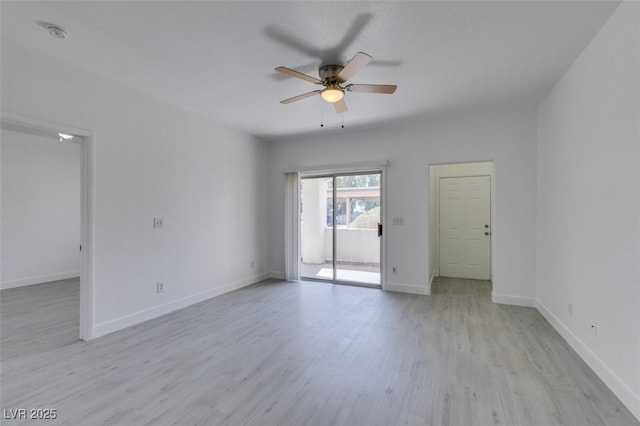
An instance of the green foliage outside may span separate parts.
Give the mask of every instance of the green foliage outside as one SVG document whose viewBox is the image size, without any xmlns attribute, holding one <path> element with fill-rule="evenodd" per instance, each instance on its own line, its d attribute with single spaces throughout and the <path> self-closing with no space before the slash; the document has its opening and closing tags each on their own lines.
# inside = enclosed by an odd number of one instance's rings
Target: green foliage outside
<svg viewBox="0 0 640 426">
<path fill-rule="evenodd" d="M 371 175 L 357 175 L 341 176 L 337 176 L 336 179 L 337 188 L 351 188 L 374 187 L 380 187 L 380 174 L 375 174 Z M 333 181 L 330 179 L 328 179 L 327 184 L 330 190 L 333 186 Z"/>
<path fill-rule="evenodd" d="M 365 211 L 349 224 L 347 228 L 366 229 L 376 229 L 379 221 L 380 215 L 380 208 L 379 206 L 372 209 Z"/>
</svg>

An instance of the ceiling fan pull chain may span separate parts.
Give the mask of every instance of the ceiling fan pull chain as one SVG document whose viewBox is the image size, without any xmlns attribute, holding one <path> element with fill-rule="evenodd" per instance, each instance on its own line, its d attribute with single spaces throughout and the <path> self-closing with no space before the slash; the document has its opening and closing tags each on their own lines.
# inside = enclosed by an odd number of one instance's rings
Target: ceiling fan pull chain
<svg viewBox="0 0 640 426">
<path fill-rule="evenodd" d="M 321 128 L 324 127 L 323 120 L 323 102 L 321 98 L 320 101 L 320 126 Z"/>
<path fill-rule="evenodd" d="M 340 114 L 341 118 L 341 127 L 343 130 L 345 126 L 344 125 L 344 113 L 342 113 Z"/>
</svg>

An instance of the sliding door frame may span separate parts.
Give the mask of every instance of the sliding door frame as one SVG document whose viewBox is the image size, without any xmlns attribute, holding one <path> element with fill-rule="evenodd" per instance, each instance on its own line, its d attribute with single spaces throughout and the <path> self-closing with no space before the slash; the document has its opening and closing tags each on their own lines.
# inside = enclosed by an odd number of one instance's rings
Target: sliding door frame
<svg viewBox="0 0 640 426">
<path fill-rule="evenodd" d="M 332 280 L 310 277 L 300 277 L 304 280 L 326 282 L 337 284 L 376 288 L 385 289 L 386 254 L 385 231 L 385 219 L 386 201 L 385 196 L 386 174 L 386 167 L 369 167 L 365 168 L 347 168 L 339 170 L 322 171 L 314 172 L 301 172 L 299 176 L 300 181 L 307 178 L 333 178 L 333 183 L 332 200 L 333 204 L 332 231 Z M 380 174 L 380 222 L 382 225 L 382 234 L 379 238 L 380 276 L 380 284 L 375 284 L 352 281 L 343 281 L 337 279 L 337 261 L 336 257 L 337 243 L 336 208 L 337 203 L 336 178 L 342 176 L 365 175 L 368 174 Z M 299 197 L 299 203 L 302 203 L 302 197 Z M 301 246 L 297 252 L 301 253 Z M 302 185 L 300 185 L 300 190 L 302 189 Z"/>
</svg>

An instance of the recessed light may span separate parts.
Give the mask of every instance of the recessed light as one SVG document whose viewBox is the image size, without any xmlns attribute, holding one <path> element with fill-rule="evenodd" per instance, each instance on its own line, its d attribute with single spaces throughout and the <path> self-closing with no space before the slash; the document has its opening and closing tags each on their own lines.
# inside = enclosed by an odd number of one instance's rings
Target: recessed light
<svg viewBox="0 0 640 426">
<path fill-rule="evenodd" d="M 67 38 L 68 34 L 62 27 L 56 25 L 50 24 L 46 26 L 46 27 L 50 35 L 57 38 L 62 39 L 63 39 Z"/>
</svg>

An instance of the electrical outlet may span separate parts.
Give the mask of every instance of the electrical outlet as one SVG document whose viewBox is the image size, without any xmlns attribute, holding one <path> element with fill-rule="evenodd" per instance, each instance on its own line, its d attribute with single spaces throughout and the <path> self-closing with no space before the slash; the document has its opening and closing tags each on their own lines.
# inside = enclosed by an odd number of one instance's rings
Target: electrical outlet
<svg viewBox="0 0 640 426">
<path fill-rule="evenodd" d="M 591 324 L 591 328 L 594 335 L 597 335 L 598 333 L 598 326 L 597 321 L 595 321 Z"/>
<path fill-rule="evenodd" d="M 157 293 L 162 293 L 164 289 L 164 283 L 158 282 L 157 283 Z"/>
<path fill-rule="evenodd" d="M 571 317 L 573 314 L 573 307 L 571 302 L 569 302 L 568 305 L 568 312 Z"/>
<path fill-rule="evenodd" d="M 395 273 L 393 274 L 397 273 L 398 269 L 397 266 L 392 266 L 392 273 Z"/>
<path fill-rule="evenodd" d="M 156 229 L 163 228 L 163 218 L 154 218 L 153 223 L 153 227 Z"/>
</svg>

